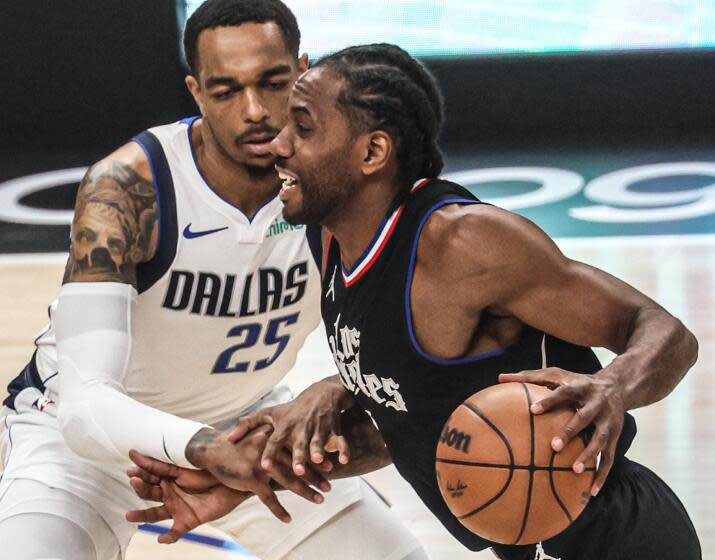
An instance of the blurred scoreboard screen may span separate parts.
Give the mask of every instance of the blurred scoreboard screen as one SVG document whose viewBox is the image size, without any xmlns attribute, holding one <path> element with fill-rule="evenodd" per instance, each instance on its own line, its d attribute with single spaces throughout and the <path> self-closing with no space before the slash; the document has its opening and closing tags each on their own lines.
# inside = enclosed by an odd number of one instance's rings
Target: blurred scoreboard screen
<svg viewBox="0 0 715 560">
<path fill-rule="evenodd" d="M 416 56 L 463 56 L 488 54 L 568 52 L 715 47 L 715 0 L 284 0 L 296 15 L 302 34 L 301 50 L 309 53 L 313 57 L 351 45 L 385 41 L 398 44 Z M 203 2 L 191 0 L 179 0 L 181 24 Z"/>
</svg>

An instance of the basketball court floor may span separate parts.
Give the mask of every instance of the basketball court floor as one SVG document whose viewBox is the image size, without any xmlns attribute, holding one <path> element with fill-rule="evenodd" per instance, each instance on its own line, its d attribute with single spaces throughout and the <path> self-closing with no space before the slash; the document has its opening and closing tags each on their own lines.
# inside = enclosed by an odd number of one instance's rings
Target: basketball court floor
<svg viewBox="0 0 715 560">
<path fill-rule="evenodd" d="M 701 184 L 688 188 L 667 186 L 671 196 L 691 197 L 680 204 L 701 204 L 701 217 L 682 222 L 666 221 L 633 232 L 633 223 L 623 217 L 620 225 L 602 221 L 582 236 L 549 224 L 558 219 L 569 227 L 574 208 L 557 216 L 529 215 L 556 238 L 561 248 L 568 256 L 595 265 L 623 279 L 653 298 L 684 322 L 696 335 L 700 344 L 699 361 L 674 392 L 664 401 L 636 412 L 638 434 L 628 456 L 650 467 L 673 488 L 688 509 L 702 542 L 704 559 L 715 560 L 715 378 L 715 242 L 712 209 L 702 212 L 702 205 L 710 199 Z M 66 255 L 54 253 L 0 255 L 0 382 L 3 386 L 23 367 L 31 353 L 33 336 L 45 325 L 47 305 L 59 288 Z M 423 543 L 431 558 L 438 560 L 457 560 L 492 558 L 489 552 L 471 553 L 461 548 L 431 516 L 405 482 L 400 479 L 392 466 L 370 475 L 369 480 L 391 501 L 396 512 Z M 201 528 L 187 540 L 168 546 L 155 544 L 157 527 L 148 527 L 137 534 L 129 549 L 128 560 L 208 560 L 252 558 L 251 554 L 210 529 Z M 333 373 L 334 367 L 323 338 L 322 329 L 318 329 L 309 339 L 287 381 L 297 391 L 315 379 Z M 599 196 L 591 186 L 604 169 L 582 174 L 593 177 L 583 190 L 595 208 L 616 191 L 602 180 Z M 532 174 L 541 174 L 541 182 L 546 184 L 550 178 L 534 167 L 521 167 Z M 625 163 L 650 163 L 638 158 L 615 166 L 621 169 Z M 693 220 L 700 220 L 695 231 L 686 231 Z M 459 158 L 452 158 L 453 169 L 462 167 Z M 616 214 L 634 206 L 624 202 Z M 562 175 L 559 183 L 578 180 Z M 600 351 L 602 360 L 611 359 L 607 351 Z M 520 165 L 530 165 L 528 157 L 521 157 Z M 695 172 L 682 168 L 680 175 Z M 523 175 L 512 179 L 524 181 Z M 325 560 L 334 558 L 326 553 Z"/>
</svg>

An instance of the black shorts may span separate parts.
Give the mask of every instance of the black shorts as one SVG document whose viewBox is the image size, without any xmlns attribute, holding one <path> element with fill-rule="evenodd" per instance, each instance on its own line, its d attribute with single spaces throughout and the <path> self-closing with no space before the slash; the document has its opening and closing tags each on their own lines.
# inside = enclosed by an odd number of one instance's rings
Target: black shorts
<svg viewBox="0 0 715 560">
<path fill-rule="evenodd" d="M 539 560 L 552 558 L 560 560 L 701 560 L 702 555 L 699 541 L 693 525 L 683 505 L 674 493 L 660 478 L 647 468 L 624 457 L 617 461 L 609 475 L 606 483 L 597 497 L 592 499 L 580 517 L 564 532 L 538 546 L 495 546 L 493 550 L 499 558 L 506 560 Z"/>
</svg>

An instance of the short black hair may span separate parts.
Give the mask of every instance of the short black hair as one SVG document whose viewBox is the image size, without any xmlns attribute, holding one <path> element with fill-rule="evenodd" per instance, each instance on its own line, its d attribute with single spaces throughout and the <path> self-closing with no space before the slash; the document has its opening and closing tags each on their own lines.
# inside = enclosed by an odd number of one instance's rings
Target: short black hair
<svg viewBox="0 0 715 560">
<path fill-rule="evenodd" d="M 443 98 L 436 80 L 422 64 L 398 46 L 385 43 L 348 47 L 318 60 L 314 67 L 327 66 L 345 80 L 345 84 L 337 99 L 355 130 L 386 130 L 396 142 L 397 155 L 401 178 L 406 184 L 406 188 L 419 178 L 433 178 L 438 176 L 444 165 L 443 157 L 437 142 L 443 122 L 444 108 Z"/>
<path fill-rule="evenodd" d="M 300 33 L 295 15 L 281 0 L 207 0 L 197 8 L 188 20 L 185 27 L 183 40 L 185 57 L 191 73 L 196 75 L 198 71 L 198 56 L 197 49 L 198 37 L 203 30 L 221 27 L 237 26 L 250 22 L 258 23 L 275 22 L 281 29 L 287 49 L 297 58 L 300 44 Z"/>
</svg>

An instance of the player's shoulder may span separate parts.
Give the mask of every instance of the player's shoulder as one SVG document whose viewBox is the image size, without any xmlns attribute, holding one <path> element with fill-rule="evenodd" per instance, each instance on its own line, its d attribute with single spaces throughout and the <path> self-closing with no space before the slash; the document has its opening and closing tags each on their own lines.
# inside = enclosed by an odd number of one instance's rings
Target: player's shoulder
<svg viewBox="0 0 715 560">
<path fill-rule="evenodd" d="M 533 237 L 544 234 L 532 222 L 512 212 L 487 204 L 452 204 L 446 205 L 433 212 L 428 218 L 420 235 L 419 250 L 418 256 L 425 262 L 431 262 L 436 271 L 463 270 L 465 266 L 480 267 L 493 267 L 494 263 L 522 253 Z"/>
<path fill-rule="evenodd" d="M 150 162 L 145 152 L 136 142 L 130 141 L 115 150 L 90 166 L 87 173 L 86 180 L 96 180 L 106 176 L 112 178 L 121 183 L 134 182 L 141 182 L 153 184 L 153 177 Z"/>
<path fill-rule="evenodd" d="M 420 236 L 420 241 L 427 247 L 431 247 L 440 252 L 462 249 L 466 246 L 473 248 L 490 242 L 507 234 L 523 229 L 526 225 L 526 220 L 506 210 L 487 204 L 480 203 L 472 204 L 455 203 L 445 205 L 432 212 L 426 221 Z"/>
</svg>

